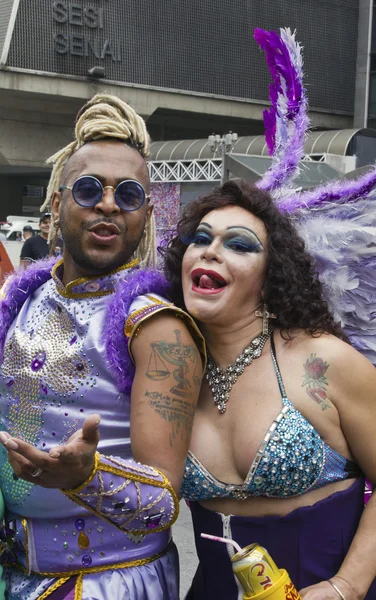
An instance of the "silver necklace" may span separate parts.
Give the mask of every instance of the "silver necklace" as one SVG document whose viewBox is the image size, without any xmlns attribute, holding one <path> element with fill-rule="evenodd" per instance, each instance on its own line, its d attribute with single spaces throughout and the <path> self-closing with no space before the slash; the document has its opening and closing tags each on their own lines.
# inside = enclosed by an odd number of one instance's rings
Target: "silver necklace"
<svg viewBox="0 0 376 600">
<path fill-rule="evenodd" d="M 234 363 L 223 369 L 217 365 L 209 353 L 207 355 L 208 361 L 205 375 L 212 393 L 214 402 L 221 414 L 225 414 L 227 402 L 232 388 L 238 378 L 244 371 L 246 366 L 252 364 L 253 360 L 261 356 L 262 351 L 266 343 L 272 332 L 272 328 L 270 328 L 267 334 L 261 334 L 252 340 L 236 359 Z"/>
</svg>

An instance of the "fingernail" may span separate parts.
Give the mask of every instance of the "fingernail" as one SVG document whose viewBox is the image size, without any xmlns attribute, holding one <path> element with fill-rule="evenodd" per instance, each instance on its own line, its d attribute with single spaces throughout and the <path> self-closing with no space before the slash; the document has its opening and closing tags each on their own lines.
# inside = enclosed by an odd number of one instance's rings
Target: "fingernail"
<svg viewBox="0 0 376 600">
<path fill-rule="evenodd" d="M 7 449 L 16 450 L 18 449 L 18 445 L 13 439 L 9 438 L 5 443 Z"/>
<path fill-rule="evenodd" d="M 59 458 L 60 456 L 60 452 L 52 450 L 49 452 L 49 456 L 53 458 Z"/>
<path fill-rule="evenodd" d="M 1 432 L 0 435 L 0 442 L 3 444 L 5 444 L 9 438 L 10 436 L 5 432 Z"/>
</svg>

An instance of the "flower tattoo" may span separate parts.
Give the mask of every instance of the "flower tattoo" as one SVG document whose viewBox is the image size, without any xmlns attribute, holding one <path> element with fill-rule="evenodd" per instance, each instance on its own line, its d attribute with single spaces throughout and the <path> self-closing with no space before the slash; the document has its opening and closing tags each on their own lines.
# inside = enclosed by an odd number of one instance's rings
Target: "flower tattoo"
<svg viewBox="0 0 376 600">
<path fill-rule="evenodd" d="M 321 406 L 322 410 L 326 410 L 327 408 L 331 408 L 327 395 L 327 390 L 328 382 L 325 374 L 329 366 L 330 365 L 320 358 L 316 357 L 316 354 L 311 354 L 304 364 L 305 373 L 302 387 L 306 386 L 306 390 L 309 397 Z"/>
</svg>

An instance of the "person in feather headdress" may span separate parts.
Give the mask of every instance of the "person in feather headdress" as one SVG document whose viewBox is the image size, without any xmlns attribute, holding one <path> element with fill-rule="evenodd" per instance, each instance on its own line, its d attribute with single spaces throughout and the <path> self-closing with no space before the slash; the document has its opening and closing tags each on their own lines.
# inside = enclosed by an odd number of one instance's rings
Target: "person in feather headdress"
<svg viewBox="0 0 376 600">
<path fill-rule="evenodd" d="M 231 567 L 231 548 L 200 537 L 201 532 L 232 539 L 243 547 L 255 542 L 266 548 L 279 567 L 286 569 L 305 600 L 376 600 L 376 495 L 371 496 L 364 510 L 365 475 L 376 484 L 376 372 L 370 361 L 348 344 L 348 338 L 371 359 L 376 338 L 367 335 L 366 326 L 375 327 L 375 302 L 368 304 L 368 300 L 375 297 L 375 248 L 358 253 L 358 272 L 368 275 L 365 281 L 356 281 L 355 259 L 348 266 L 350 278 L 344 272 L 344 261 L 353 257 L 346 244 L 351 236 L 369 246 L 376 232 L 347 221 L 347 236 L 341 236 L 345 252 L 339 252 L 340 240 L 333 246 L 322 240 L 339 238 L 340 225 L 333 223 L 334 231 L 320 229 L 321 238 L 314 245 L 308 207 L 322 205 L 329 200 L 340 208 L 371 191 L 376 182 L 376 170 L 356 182 L 332 184 L 307 193 L 298 193 L 289 185 L 301 158 L 307 122 L 300 49 L 288 31 L 281 30 L 281 35 L 256 30 L 256 38 L 265 50 L 273 76 L 272 108 L 265 117 L 274 164 L 256 186 L 240 181 L 230 181 L 186 207 L 175 237 L 164 251 L 166 276 L 172 284 L 172 299 L 195 318 L 206 340 L 208 351 L 206 381 L 201 388 L 181 495 L 188 500 L 192 514 L 199 565 L 187 598 L 194 600 L 236 600 L 242 596 Z M 290 217 L 292 211 L 316 258 L 321 254 L 321 279 L 331 281 L 335 294 L 325 293 L 317 273 L 318 264 L 308 252 Z"/>
</svg>

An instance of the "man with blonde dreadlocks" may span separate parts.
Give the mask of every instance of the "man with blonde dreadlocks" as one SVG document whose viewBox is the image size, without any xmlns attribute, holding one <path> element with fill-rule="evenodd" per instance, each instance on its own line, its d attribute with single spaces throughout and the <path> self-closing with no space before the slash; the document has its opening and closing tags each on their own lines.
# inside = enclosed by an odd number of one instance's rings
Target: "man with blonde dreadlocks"
<svg viewBox="0 0 376 600">
<path fill-rule="evenodd" d="M 143 120 L 126 104 L 116 97 L 96 95 L 78 114 L 74 141 L 51 158 L 53 168 L 45 206 L 51 202 L 53 242 L 60 230 L 64 243 L 64 256 L 37 262 L 7 281 L 0 306 L 0 350 L 1 354 L 0 401 L 0 481 L 8 517 L 0 534 L 8 600 L 94 600 L 178 600 L 178 568 L 176 551 L 169 530 L 178 513 L 178 498 L 202 372 L 203 349 L 200 333 L 188 316 L 164 299 L 169 285 L 157 271 L 137 269 L 137 265 L 150 266 L 156 257 L 149 176 L 145 160 L 150 142 Z"/>
</svg>

